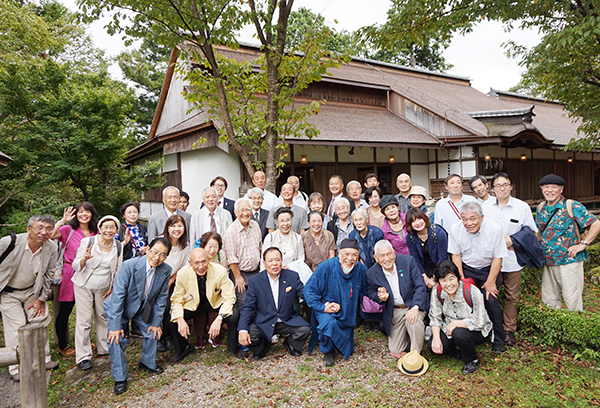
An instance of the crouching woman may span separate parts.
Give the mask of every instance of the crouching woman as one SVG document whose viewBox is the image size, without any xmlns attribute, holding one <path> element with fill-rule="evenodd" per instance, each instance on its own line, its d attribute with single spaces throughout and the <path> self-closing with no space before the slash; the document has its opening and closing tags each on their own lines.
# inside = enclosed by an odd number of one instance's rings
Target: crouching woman
<svg viewBox="0 0 600 408">
<path fill-rule="evenodd" d="M 458 268 L 450 261 L 443 261 L 435 269 L 434 273 L 439 286 L 434 287 L 431 293 L 430 309 L 429 313 L 432 336 L 429 341 L 428 346 L 431 352 L 437 354 L 445 354 L 464 362 L 462 373 L 471 374 L 477 370 L 479 363 L 476 346 L 487 341 L 492 329 L 492 325 L 485 308 L 483 296 L 479 289 L 473 284 L 471 285 L 466 281 L 461 280 Z"/>
</svg>

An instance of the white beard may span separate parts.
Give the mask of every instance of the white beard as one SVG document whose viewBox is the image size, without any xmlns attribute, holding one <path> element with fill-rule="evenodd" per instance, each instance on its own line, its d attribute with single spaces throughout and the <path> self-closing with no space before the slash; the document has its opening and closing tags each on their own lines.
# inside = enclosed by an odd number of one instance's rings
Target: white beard
<svg viewBox="0 0 600 408">
<path fill-rule="evenodd" d="M 347 268 L 343 265 L 340 265 L 342 270 L 344 273 L 344 274 L 348 275 L 353 269 L 353 267 L 349 268 Z"/>
</svg>

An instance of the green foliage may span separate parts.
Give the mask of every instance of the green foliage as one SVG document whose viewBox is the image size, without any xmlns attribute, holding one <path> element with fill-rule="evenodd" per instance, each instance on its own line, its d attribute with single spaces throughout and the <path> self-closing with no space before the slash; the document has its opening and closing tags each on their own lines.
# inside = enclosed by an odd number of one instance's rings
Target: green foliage
<svg viewBox="0 0 600 408">
<path fill-rule="evenodd" d="M 597 135 L 600 128 L 600 107 L 597 102 L 600 98 L 600 68 L 597 57 L 600 53 L 600 0 L 569 1 L 537 0 L 510 1 L 506 0 L 483 0 L 467 2 L 460 0 L 393 0 L 386 24 L 393 33 L 401 33 L 406 44 L 427 45 L 431 41 L 447 42 L 456 34 L 463 34 L 471 31 L 474 25 L 484 20 L 496 20 L 504 23 L 509 31 L 514 25 L 537 29 L 543 36 L 541 43 L 529 50 L 513 42 L 507 43 L 508 55 L 520 58 L 520 64 L 528 69 L 523 78 L 523 86 L 531 90 L 534 95 L 542 95 L 547 99 L 562 102 L 573 118 L 581 117 L 578 130 L 587 136 L 577 141 L 572 141 L 569 147 L 584 150 L 590 150 L 600 145 Z"/>
<path fill-rule="evenodd" d="M 24 37 L 29 43 L 20 43 L 21 54 L 13 52 L 0 66 L 0 149 L 14 160 L 6 167 L 0 169 L 0 211 L 6 224 L 22 222 L 29 217 L 23 214 L 41 213 L 60 214 L 66 205 L 82 200 L 92 201 L 101 214 L 110 213 L 116 214 L 124 199 L 139 198 L 140 194 L 148 189 L 147 181 L 132 179 L 132 175 L 146 177 L 157 173 L 156 166 L 129 170 L 121 164 L 127 150 L 135 145 L 128 136 L 129 116 L 135 95 L 122 83 L 112 80 L 106 71 L 107 63 L 102 53 L 93 48 L 82 27 L 73 26 L 66 8 L 57 3 L 45 3 L 40 6 L 25 5 L 19 8 L 15 3 L 7 3 L 19 18 L 13 21 L 17 26 L 11 28 L 11 37 L 27 30 L 17 24 L 35 24 L 31 31 L 48 35 L 48 40 Z M 13 39 L 1 37 L 0 44 L 14 44 Z M 160 179 L 151 183 L 151 187 L 160 183 Z"/>
</svg>

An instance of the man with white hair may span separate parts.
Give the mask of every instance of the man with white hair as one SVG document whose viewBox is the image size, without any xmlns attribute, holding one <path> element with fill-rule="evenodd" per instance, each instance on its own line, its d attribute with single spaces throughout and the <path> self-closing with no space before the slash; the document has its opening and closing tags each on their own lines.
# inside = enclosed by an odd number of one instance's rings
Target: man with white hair
<svg viewBox="0 0 600 408">
<path fill-rule="evenodd" d="M 424 319 L 429 306 L 429 302 L 426 285 L 413 257 L 409 255 L 396 255 L 393 247 L 389 241 L 381 240 L 374 245 L 374 257 L 377 262 L 366 272 L 367 290 L 369 298 L 383 305 L 383 323 L 389 339 L 389 350 L 391 355 L 400 359 L 407 351 L 417 350 L 420 354 L 424 343 Z"/>
<path fill-rule="evenodd" d="M 502 265 L 502 259 L 508 256 L 503 230 L 497 223 L 484 217 L 481 205 L 476 202 L 466 202 L 460 208 L 460 214 L 462 222 L 453 225 L 451 233 L 449 234 L 448 251 L 452 256 L 452 260 L 463 278 L 472 278 L 484 296 L 486 309 L 493 324 L 494 335 L 492 349 L 495 353 L 504 353 L 506 349 L 504 344 L 503 315 L 502 309 L 497 298 L 501 281 L 500 272 Z"/>
<path fill-rule="evenodd" d="M 338 257 L 328 259 L 320 264 L 307 282 L 304 289 L 304 297 L 313 314 L 312 325 L 312 334 L 309 344 L 309 354 L 320 342 L 320 349 L 324 356 L 324 366 L 334 366 L 335 354 L 337 349 L 347 361 L 354 350 L 354 331 L 359 304 L 362 296 L 366 294 L 365 277 L 366 267 L 359 262 L 359 253 L 357 241 L 353 239 L 346 239 L 341 243 Z"/>
<path fill-rule="evenodd" d="M 399 193 L 395 196 L 399 203 L 399 210 L 405 214 L 408 210 L 410 203 L 409 195 L 412 185 L 412 181 L 410 175 L 403 173 L 398 175 L 396 183 Z"/>
<path fill-rule="evenodd" d="M 300 186 L 300 179 L 296 176 L 292 175 L 287 178 L 287 183 L 291 185 L 294 188 L 293 203 L 298 206 L 303 208 L 308 211 L 308 195 L 304 192 L 299 190 Z M 281 196 L 279 198 L 279 202 L 283 202 Z"/>
<path fill-rule="evenodd" d="M 233 276 L 237 298 L 236 306 L 239 310 L 245 298 L 248 278 L 258 273 L 260 265 L 262 238 L 260 228 L 257 222 L 252 219 L 252 201 L 247 198 L 239 198 L 235 203 L 234 207 L 237 218 L 228 228 L 223 237 L 223 244 L 231 272 Z"/>
<path fill-rule="evenodd" d="M 203 207 L 195 213 L 192 219 L 191 227 L 188 232 L 191 238 L 190 242 L 195 243 L 205 232 L 215 232 L 222 236 L 232 222 L 231 214 L 226 210 L 218 206 L 218 191 L 213 187 L 207 187 L 202 191 Z"/>
<path fill-rule="evenodd" d="M 252 181 L 253 185 L 263 191 L 263 201 L 262 208 L 270 212 L 277 202 L 277 196 L 271 192 L 265 189 L 266 183 L 267 182 L 266 175 L 263 171 L 257 171 L 253 174 Z M 248 198 L 248 193 L 243 197 Z"/>
<path fill-rule="evenodd" d="M 252 202 L 252 219 L 258 223 L 260 227 L 261 231 L 262 239 L 264 239 L 268 233 L 267 222 L 269 218 L 270 212 L 262 208 L 263 199 L 264 191 L 256 187 L 255 187 L 247 191 L 247 196 Z"/>
<path fill-rule="evenodd" d="M 362 188 L 359 182 L 355 180 L 351 180 L 351 181 L 347 183 L 346 189 L 348 196 L 353 202 L 355 206 L 355 209 L 365 208 L 369 207 L 365 200 L 361 196 Z"/>
<path fill-rule="evenodd" d="M 192 215 L 178 208 L 180 200 L 180 193 L 178 188 L 173 186 L 169 186 L 164 188 L 162 194 L 163 198 L 162 200 L 165 207 L 164 209 L 151 215 L 148 220 L 148 242 L 150 242 L 157 236 L 162 234 L 167 220 L 172 215 L 179 215 L 183 217 L 186 223 L 186 229 L 189 231 Z"/>
</svg>

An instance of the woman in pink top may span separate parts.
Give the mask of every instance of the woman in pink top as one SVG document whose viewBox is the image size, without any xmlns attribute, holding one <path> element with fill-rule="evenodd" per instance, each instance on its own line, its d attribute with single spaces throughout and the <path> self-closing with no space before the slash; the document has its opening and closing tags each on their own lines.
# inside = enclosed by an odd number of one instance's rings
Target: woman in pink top
<svg viewBox="0 0 600 408">
<path fill-rule="evenodd" d="M 58 297 L 59 305 L 59 309 L 55 323 L 59 351 L 62 355 L 69 356 L 75 355 L 75 350 L 68 345 L 68 326 L 69 318 L 75 303 L 74 298 L 74 292 L 72 280 L 73 272 L 72 264 L 82 239 L 98 233 L 98 216 L 97 212 L 92 204 L 88 202 L 80 202 L 74 208 L 70 207 L 64 210 L 63 218 L 57 222 L 51 238 L 58 240 L 65 249 L 62 276 Z"/>
</svg>

